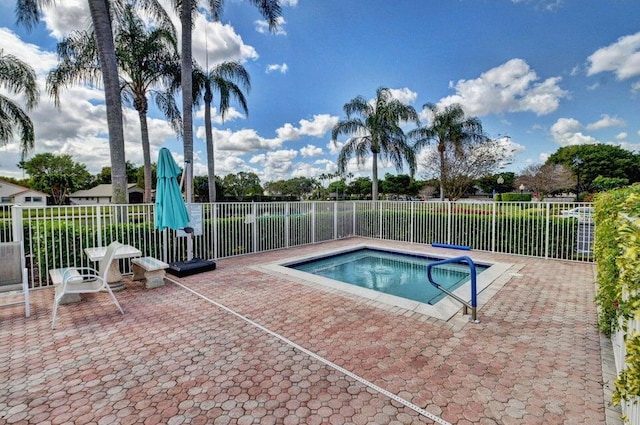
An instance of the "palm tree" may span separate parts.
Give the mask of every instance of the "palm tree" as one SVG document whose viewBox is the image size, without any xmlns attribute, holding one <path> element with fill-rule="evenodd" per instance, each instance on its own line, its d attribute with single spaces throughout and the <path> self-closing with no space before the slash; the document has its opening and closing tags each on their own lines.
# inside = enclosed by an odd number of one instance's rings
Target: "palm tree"
<svg viewBox="0 0 640 425">
<path fill-rule="evenodd" d="M 337 136 L 341 134 L 353 135 L 341 149 L 338 159 L 339 174 L 343 174 L 346 170 L 349 161 L 354 155 L 359 165 L 365 162 L 367 155 L 372 154 L 372 200 L 378 200 L 378 156 L 391 162 L 398 170 L 402 169 L 403 161 L 407 161 L 412 177 L 415 173 L 416 163 L 414 152 L 406 142 L 406 137 L 399 123 L 412 121 L 418 124 L 418 115 L 414 108 L 401 102 L 393 97 L 391 91 L 386 88 L 379 88 L 376 92 L 376 97 L 371 103 L 359 95 L 343 106 L 347 119 L 340 121 L 332 128 L 332 139 L 335 144 Z"/>
<path fill-rule="evenodd" d="M 4 54 L 4 50 L 0 49 L 0 86 L 12 93 L 24 95 L 26 102 L 25 106 L 28 111 L 37 105 L 39 95 L 36 80 L 36 75 L 34 69 L 13 55 Z M 35 139 L 34 125 L 31 120 L 20 106 L 7 96 L 0 94 L 0 144 L 7 145 L 13 138 L 15 128 L 20 134 L 21 159 L 23 162 L 27 152 L 33 148 Z"/>
<path fill-rule="evenodd" d="M 250 91 L 250 77 L 245 68 L 238 62 L 229 61 L 221 63 L 206 72 L 198 66 L 194 66 L 193 81 L 194 104 L 198 104 L 201 95 L 205 104 L 205 128 L 207 152 L 209 197 L 210 202 L 216 202 L 215 173 L 214 151 L 211 120 L 211 104 L 213 100 L 213 89 L 217 90 L 220 96 L 219 105 L 219 111 L 223 120 L 229 108 L 231 98 L 235 98 L 244 112 L 248 114 L 247 102 L 242 90 Z"/>
<path fill-rule="evenodd" d="M 181 42 L 181 76 L 183 107 L 183 130 L 184 158 L 188 168 L 192 168 L 193 156 L 193 119 L 192 112 L 193 104 L 192 73 L 193 69 L 192 56 L 192 41 L 193 19 L 192 15 L 197 9 L 199 0 L 173 0 L 173 4 L 179 12 L 180 20 L 182 29 Z M 278 19 L 281 15 L 280 0 L 250 0 L 268 22 L 270 31 L 276 31 L 278 24 Z M 214 21 L 219 21 L 225 0 L 207 0 L 208 8 Z M 186 202 L 192 202 L 192 182 L 190 169 L 187 174 L 188 178 L 186 182 Z"/>
<path fill-rule="evenodd" d="M 121 14 L 114 16 L 115 42 L 116 55 L 120 76 L 120 87 L 123 101 L 133 105 L 139 114 L 143 155 L 144 183 L 144 202 L 151 202 L 152 178 L 149 136 L 147 122 L 148 96 L 152 96 L 178 134 L 181 128 L 180 114 L 176 106 L 171 90 L 158 91 L 153 88 L 157 86 L 170 87 L 180 78 L 176 43 L 171 23 L 148 30 L 142 20 L 136 14 L 131 4 L 126 4 Z M 58 44 L 59 65 L 48 74 L 47 83 L 49 94 L 54 98 L 57 106 L 61 88 L 74 82 L 84 82 L 95 83 L 100 75 L 101 68 L 97 55 L 95 33 L 86 31 L 75 31 Z"/>
<path fill-rule="evenodd" d="M 435 104 L 427 103 L 422 107 L 429 109 L 431 116 L 430 124 L 410 131 L 408 135 L 411 140 L 415 140 L 414 148 L 416 152 L 432 142 L 436 142 L 440 160 L 440 200 L 444 201 L 444 182 L 446 178 L 446 167 L 445 154 L 448 149 L 453 149 L 455 154 L 461 153 L 464 144 L 484 141 L 488 139 L 484 133 L 480 120 L 475 117 L 466 117 L 461 105 L 457 104 L 450 105 L 441 110 Z"/>
<path fill-rule="evenodd" d="M 119 1 L 103 0 L 88 0 L 90 12 L 96 39 L 98 54 L 104 87 L 110 150 L 113 196 L 115 203 L 127 203 L 127 187 L 126 168 L 121 100 L 116 57 L 111 24 L 111 11 L 118 6 Z M 55 4 L 55 0 L 17 0 L 16 7 L 17 22 L 23 25 L 28 29 L 32 29 L 40 20 L 43 8 Z M 156 0 L 139 0 L 137 3 L 157 17 L 167 14 Z"/>
</svg>

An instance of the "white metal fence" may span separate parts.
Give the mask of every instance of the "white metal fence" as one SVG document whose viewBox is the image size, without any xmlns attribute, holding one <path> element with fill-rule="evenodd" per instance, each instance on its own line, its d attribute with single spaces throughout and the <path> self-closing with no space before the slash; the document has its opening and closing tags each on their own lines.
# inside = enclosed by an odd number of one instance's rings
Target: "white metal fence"
<svg viewBox="0 0 640 425">
<path fill-rule="evenodd" d="M 468 246 L 476 250 L 587 262 L 592 261 L 591 248 L 595 226 L 589 216 L 564 216 L 561 212 L 591 205 L 585 204 L 542 202 L 537 203 L 451 202 L 340 201 L 333 202 L 215 203 L 195 205 L 201 218 L 197 235 L 193 236 L 193 257 L 215 259 L 292 247 L 355 236 L 423 244 L 438 243 Z M 3 225 L 0 229 L 0 241 L 20 238 L 24 240 L 32 287 L 49 286 L 47 270 L 54 268 L 91 265 L 83 250 L 88 247 L 105 246 L 115 240 L 136 246 L 146 256 L 152 256 L 170 262 L 186 259 L 187 238 L 172 230 L 158 231 L 154 226 L 153 205 L 146 204 L 48 207 L 30 207 L 18 206 L 0 211 L 3 217 Z M 130 264 L 123 260 L 122 268 L 126 271 Z"/>
</svg>

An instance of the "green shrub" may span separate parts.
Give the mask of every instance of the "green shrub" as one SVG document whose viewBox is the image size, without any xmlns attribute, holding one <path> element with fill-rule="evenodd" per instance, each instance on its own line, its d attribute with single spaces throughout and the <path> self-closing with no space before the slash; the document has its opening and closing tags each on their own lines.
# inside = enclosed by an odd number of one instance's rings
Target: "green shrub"
<svg viewBox="0 0 640 425">
<path fill-rule="evenodd" d="M 598 286 L 596 302 L 599 308 L 598 326 L 601 331 L 608 335 L 621 327 L 625 334 L 625 343 L 626 351 L 625 366 L 616 380 L 612 400 L 615 405 L 622 400 L 630 400 L 640 396 L 640 333 L 626 334 L 628 320 L 640 318 L 640 219 L 640 185 L 633 186 L 597 194 L 595 205 L 595 219 L 597 224 L 594 247 L 595 257 L 598 265 L 597 274 Z"/>
<path fill-rule="evenodd" d="M 532 199 L 532 194 L 528 193 L 505 193 L 501 194 L 501 200 L 504 202 L 530 202 Z"/>
</svg>

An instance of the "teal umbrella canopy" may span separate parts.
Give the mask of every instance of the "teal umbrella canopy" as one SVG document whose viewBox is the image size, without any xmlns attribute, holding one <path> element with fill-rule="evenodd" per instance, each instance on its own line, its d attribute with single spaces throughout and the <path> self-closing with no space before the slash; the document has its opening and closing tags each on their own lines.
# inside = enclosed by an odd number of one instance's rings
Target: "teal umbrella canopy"
<svg viewBox="0 0 640 425">
<path fill-rule="evenodd" d="M 186 206 L 178 183 L 177 178 L 182 172 L 167 148 L 162 148 L 159 152 L 157 166 L 157 176 L 155 210 L 155 228 L 162 230 L 168 227 L 175 230 L 182 229 L 188 226 L 189 218 Z"/>
</svg>

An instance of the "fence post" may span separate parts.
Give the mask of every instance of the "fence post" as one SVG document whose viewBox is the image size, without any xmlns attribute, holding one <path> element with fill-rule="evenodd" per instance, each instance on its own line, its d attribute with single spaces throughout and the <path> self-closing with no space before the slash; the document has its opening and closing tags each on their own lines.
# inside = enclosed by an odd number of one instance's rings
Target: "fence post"
<svg viewBox="0 0 640 425">
<path fill-rule="evenodd" d="M 102 209 L 100 204 L 98 204 L 96 208 L 96 223 L 98 230 L 97 239 L 98 237 L 96 246 L 103 246 L 102 241 Z"/>
<path fill-rule="evenodd" d="M 379 239 L 383 239 L 383 222 L 382 205 L 382 201 L 375 201 L 375 205 L 379 206 L 378 207 L 379 213 Z"/>
<path fill-rule="evenodd" d="M 357 211 L 356 206 L 356 201 L 352 201 L 353 205 L 352 224 L 352 236 L 357 236 L 357 230 L 356 225 L 357 221 L 356 216 Z"/>
<path fill-rule="evenodd" d="M 285 239 L 285 248 L 289 248 L 290 244 L 290 203 L 286 201 L 285 206 L 285 227 L 284 231 Z"/>
<path fill-rule="evenodd" d="M 337 219 L 338 215 L 338 201 L 334 201 L 333 218 L 333 240 L 337 240 L 339 238 L 337 237 L 338 231 L 337 233 L 338 223 Z"/>
<path fill-rule="evenodd" d="M 543 258 L 549 258 L 550 233 L 550 203 L 546 201 L 546 212 L 545 233 L 545 257 Z"/>
<path fill-rule="evenodd" d="M 410 242 L 414 244 L 414 237 L 415 217 L 414 219 L 415 213 L 415 203 L 411 201 L 410 205 L 411 205 L 410 211 L 411 209 L 410 218 Z"/>
<path fill-rule="evenodd" d="M 311 213 L 312 217 L 311 230 L 311 242 L 314 243 L 316 242 L 316 208 L 317 202 L 313 202 L 312 205 L 312 209 Z"/>
<path fill-rule="evenodd" d="M 451 208 L 452 204 L 451 201 L 447 201 L 447 243 L 449 244 L 453 243 L 451 242 L 452 224 L 452 213 Z"/>
<path fill-rule="evenodd" d="M 252 201 L 252 216 L 256 218 L 253 223 L 252 230 L 252 240 L 253 248 L 252 252 L 254 253 L 258 252 L 257 226 L 258 221 L 257 218 L 257 210 L 256 203 Z"/>
<path fill-rule="evenodd" d="M 12 212 L 11 216 L 12 222 L 12 241 L 16 242 L 24 240 L 23 221 L 22 208 L 16 205 L 12 205 Z"/>
<path fill-rule="evenodd" d="M 497 218 L 496 203 L 498 203 L 494 200 L 492 207 L 492 232 L 491 236 L 492 240 L 491 245 L 491 252 L 496 252 L 496 236 L 497 238 L 496 231 Z"/>
<path fill-rule="evenodd" d="M 215 201 L 212 205 L 213 212 L 212 215 L 212 221 L 213 227 L 212 225 L 213 243 L 213 258 L 217 260 L 218 258 L 218 230 L 219 232 L 218 225 L 218 216 L 217 212 L 218 208 L 218 205 Z"/>
</svg>

